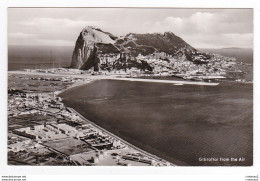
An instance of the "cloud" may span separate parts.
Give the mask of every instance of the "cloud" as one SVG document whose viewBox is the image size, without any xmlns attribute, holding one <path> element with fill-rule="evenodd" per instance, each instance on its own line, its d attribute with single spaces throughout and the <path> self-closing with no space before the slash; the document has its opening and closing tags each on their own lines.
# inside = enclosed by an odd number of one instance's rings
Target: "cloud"
<svg viewBox="0 0 260 181">
<path fill-rule="evenodd" d="M 186 21 L 188 22 L 187 25 L 188 26 L 194 27 L 197 31 L 197 32 L 201 32 L 206 33 L 214 31 L 215 24 L 218 23 L 217 19 L 215 14 L 211 13 L 204 13 L 198 12 L 189 17 L 190 18 Z M 186 28 L 188 28 L 187 26 Z"/>
<path fill-rule="evenodd" d="M 253 33 L 243 34 L 236 33 L 234 34 L 209 34 L 199 33 L 195 35 L 197 36 L 191 35 L 185 35 L 184 34 L 183 39 L 196 48 L 215 48 L 232 47 L 249 48 L 253 48 Z"/>
<path fill-rule="evenodd" d="M 15 39 L 23 39 L 23 42 L 28 42 L 28 44 L 45 44 L 50 43 L 50 45 L 58 45 L 59 43 L 62 45 L 69 45 L 73 46 L 75 41 L 78 37 L 79 33 L 85 26 L 90 25 L 98 26 L 106 23 L 103 21 L 96 21 L 78 20 L 74 20 L 67 18 L 53 18 L 48 17 L 44 18 L 28 18 L 10 25 L 12 27 L 17 27 L 9 29 L 16 30 L 18 26 L 18 29 L 24 32 L 15 33 L 17 32 L 9 32 L 9 38 L 12 40 L 9 42 L 15 42 Z"/>
<path fill-rule="evenodd" d="M 8 11 L 8 29 L 9 37 L 12 43 L 37 44 L 64 44 L 73 46 L 80 32 L 85 26 L 90 25 L 95 26 L 118 36 L 126 34 L 130 32 L 137 33 L 149 33 L 171 31 L 182 38 L 196 48 L 201 47 L 214 46 L 219 47 L 232 46 L 243 47 L 248 46 L 253 47 L 253 11 L 250 9 L 137 9 L 105 8 L 103 9 L 97 8 L 11 8 Z"/>
<path fill-rule="evenodd" d="M 77 36 L 84 26 L 88 25 L 92 25 L 97 26 L 105 23 L 101 21 L 93 21 L 73 20 L 65 18 L 31 18 L 23 21 L 20 21 L 18 24 L 23 27 L 25 32 L 31 32 L 36 31 L 39 37 L 42 38 L 46 38 L 61 39 L 62 37 L 66 40 L 71 40 L 72 36 L 70 35 L 74 35 L 74 39 Z"/>
<path fill-rule="evenodd" d="M 11 38 L 15 38 L 19 39 L 24 38 L 31 38 L 37 36 L 34 34 L 28 34 L 20 32 L 15 32 L 17 33 L 10 33 L 7 35 Z"/>
<path fill-rule="evenodd" d="M 240 18 L 241 14 L 236 18 L 230 18 L 224 13 L 215 13 L 201 12 L 197 12 L 188 17 L 167 17 L 160 21 L 154 22 L 147 22 L 143 25 L 152 27 L 152 31 L 160 31 L 158 32 L 172 31 L 178 34 L 186 34 L 207 33 L 211 34 L 232 33 L 252 33 L 252 29 L 253 25 L 252 22 L 252 18 L 250 19 Z"/>
<path fill-rule="evenodd" d="M 104 23 L 105 22 L 99 21 L 89 21 L 77 20 L 73 20 L 65 18 L 31 18 L 26 20 L 25 20 L 18 23 L 18 24 L 28 26 L 41 27 L 45 27 L 45 28 L 49 26 L 73 28 L 77 27 L 81 27 L 81 28 L 88 24 L 92 25 L 96 25 Z"/>
<path fill-rule="evenodd" d="M 152 22 L 144 22 L 142 29 L 143 32 L 147 31 L 151 33 L 154 32 L 160 32 L 171 31 L 182 38 L 195 47 L 214 47 L 214 46 L 222 48 L 227 46 L 248 47 L 252 48 L 253 44 L 253 19 L 250 13 L 247 17 L 240 11 L 232 11 L 232 13 L 229 11 L 219 12 L 196 12 L 186 17 L 176 17 L 170 16 L 166 17 L 160 21 Z"/>
</svg>

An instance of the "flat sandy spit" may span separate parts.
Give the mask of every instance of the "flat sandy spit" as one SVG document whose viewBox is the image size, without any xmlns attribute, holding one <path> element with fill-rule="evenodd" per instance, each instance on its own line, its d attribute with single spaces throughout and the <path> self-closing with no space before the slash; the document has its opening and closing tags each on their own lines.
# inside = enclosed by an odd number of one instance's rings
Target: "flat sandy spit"
<svg viewBox="0 0 260 181">
<path fill-rule="evenodd" d="M 200 85 L 215 86 L 219 84 L 220 83 L 205 82 L 187 81 L 166 80 L 145 79 L 133 78 L 124 78 L 118 77 L 115 75 L 98 75 L 80 74 L 72 74 L 74 75 L 68 74 L 57 74 L 45 73 L 35 72 L 17 71 L 8 71 L 9 74 L 20 74 L 35 75 L 39 75 L 58 76 L 67 76 L 77 78 L 87 78 L 97 80 L 107 79 L 110 80 L 116 80 L 133 81 L 146 82 L 163 83 L 167 83 L 179 85 L 186 85 L 184 84 L 191 85 Z"/>
</svg>

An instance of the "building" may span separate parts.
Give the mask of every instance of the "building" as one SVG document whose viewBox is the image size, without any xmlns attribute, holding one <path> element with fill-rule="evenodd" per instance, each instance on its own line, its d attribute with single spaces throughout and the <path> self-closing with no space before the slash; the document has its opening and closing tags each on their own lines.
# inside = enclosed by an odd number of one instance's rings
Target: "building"
<svg viewBox="0 0 260 181">
<path fill-rule="evenodd" d="M 44 125 L 38 125 L 34 126 L 34 128 L 35 131 L 40 131 L 40 130 L 44 129 Z"/>
<path fill-rule="evenodd" d="M 38 139 L 38 136 L 28 133 L 29 132 L 28 129 L 24 130 L 26 128 L 23 128 L 19 129 L 13 130 L 14 133 L 19 135 L 22 136 L 32 139 Z M 30 131 L 30 128 L 29 129 Z"/>
</svg>

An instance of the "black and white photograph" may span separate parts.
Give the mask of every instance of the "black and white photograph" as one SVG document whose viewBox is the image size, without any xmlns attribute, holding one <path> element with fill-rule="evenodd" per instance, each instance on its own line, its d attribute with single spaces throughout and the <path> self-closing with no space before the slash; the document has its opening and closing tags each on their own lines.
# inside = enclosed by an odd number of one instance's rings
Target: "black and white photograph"
<svg viewBox="0 0 260 181">
<path fill-rule="evenodd" d="M 134 8 L 69 7 L 8 7 L 7 12 L 8 79 L 7 122 L 7 148 L 7 165 L 12 166 L 126 166 L 157 167 L 208 166 L 223 167 L 238 166 L 249 167 L 254 166 L 253 121 L 253 62 L 254 17 L 252 8 Z"/>
</svg>

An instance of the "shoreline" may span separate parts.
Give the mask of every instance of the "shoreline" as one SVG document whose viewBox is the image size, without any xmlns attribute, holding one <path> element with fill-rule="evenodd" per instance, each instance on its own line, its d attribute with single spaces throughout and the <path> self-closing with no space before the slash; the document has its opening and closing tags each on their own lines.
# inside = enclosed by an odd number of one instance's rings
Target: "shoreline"
<svg viewBox="0 0 260 181">
<path fill-rule="evenodd" d="M 72 89 L 72 90 L 65 93 L 62 97 L 65 99 L 69 96 L 72 98 L 67 101 L 69 102 L 66 102 L 69 107 L 73 107 L 83 115 L 98 124 L 107 129 L 113 133 L 115 133 L 120 137 L 121 137 L 126 140 L 135 145 L 140 146 L 140 148 L 145 150 L 149 152 L 172 162 L 173 163 L 177 163 L 178 166 L 186 166 L 174 161 L 175 158 L 183 159 L 183 157 L 180 157 L 176 155 L 177 157 L 173 156 L 176 154 L 169 154 L 172 155 L 173 159 L 167 159 L 167 155 L 159 154 L 154 149 L 150 149 L 145 146 L 142 145 L 142 143 L 145 143 L 145 139 L 142 139 L 140 143 L 139 142 L 132 139 L 129 139 L 129 134 L 124 135 L 121 131 L 121 125 L 120 127 L 116 126 L 110 126 L 109 119 L 104 119 L 103 121 L 104 115 L 104 114 L 98 117 L 92 116 L 92 112 L 95 116 L 94 111 L 95 110 L 91 108 L 91 103 L 90 105 L 86 104 L 80 104 L 80 102 L 74 102 L 72 101 L 73 97 L 71 95 L 74 93 L 72 92 L 77 93 L 73 95 L 81 94 L 79 95 L 84 95 L 84 91 L 86 94 L 90 93 L 92 94 L 93 90 L 91 88 L 95 87 L 94 92 L 96 88 L 97 89 L 102 89 L 102 85 L 107 85 L 104 87 L 108 88 L 110 88 L 106 86 L 109 85 L 98 80 L 98 82 L 92 82 L 92 84 L 86 85 L 84 90 L 83 86 L 78 88 Z M 118 83 L 114 84 L 114 83 L 109 87 L 114 87 L 114 86 L 119 84 L 123 84 L 123 87 L 128 84 L 131 84 L 126 82 L 121 82 L 113 81 Z M 101 94 L 101 97 L 96 97 L 105 99 L 104 98 L 111 95 L 112 94 L 114 94 L 110 92 L 106 94 Z M 94 94 L 84 100 L 90 100 L 95 99 L 97 94 Z M 212 127 L 212 123 L 218 126 L 218 123 L 215 123 L 210 121 L 206 126 Z M 98 107 L 97 109 L 104 108 L 110 104 L 105 104 L 105 106 Z M 73 98 L 76 100 L 80 100 L 78 98 L 81 96 L 77 96 Z M 115 100 L 112 98 L 108 98 L 108 100 Z M 220 126 L 221 125 L 225 123 L 220 122 Z M 121 116 L 119 119 L 124 120 Z M 215 87 L 210 87 L 212 88 L 210 89 L 215 89 Z M 88 89 L 92 90 L 92 91 L 88 92 Z M 139 140 L 137 136 L 135 140 Z M 137 84 L 141 85 L 143 84 L 141 84 L 137 82 Z M 114 90 L 113 88 L 113 92 L 118 92 Z M 84 108 L 84 106 L 85 105 L 88 107 Z M 124 121 L 120 121 L 121 124 Z M 113 124 L 115 123 L 119 123 L 117 122 L 113 122 Z M 150 140 L 150 146 L 152 142 Z M 95 85 L 97 83 L 99 86 Z M 79 106 L 76 105 L 79 103 Z M 185 88 L 189 88 L 188 86 Z M 100 103 L 101 105 L 104 103 Z M 181 89 L 180 87 L 177 88 Z M 174 147 L 174 143 L 173 146 L 171 147 Z M 90 88 L 87 87 L 90 86 Z M 135 83 L 130 83 L 133 84 Z M 133 128 L 135 127 L 130 127 Z M 122 131 L 124 130 L 123 128 Z"/>
<path fill-rule="evenodd" d="M 172 165 L 170 166 L 179 166 L 175 164 L 170 162 L 170 161 L 164 159 L 152 154 L 153 153 L 150 153 L 137 147 L 121 138 L 110 132 L 104 128 L 101 127 L 91 121 L 85 117 L 83 116 L 74 109 L 75 108 L 67 107 L 69 108 L 75 113 L 82 119 L 88 123 L 93 125 L 95 127 L 99 129 L 103 132 L 112 137 L 115 138 L 126 145 L 144 154 L 145 155 L 147 155 L 153 159 L 157 160 L 158 161 L 168 162 Z"/>
<path fill-rule="evenodd" d="M 140 148 L 130 143 L 125 140 L 114 134 L 102 127 L 98 125 L 91 121 L 87 118 L 82 115 L 77 111 L 74 108 L 66 106 L 68 108 L 77 115 L 83 120 L 88 123 L 92 125 L 96 128 L 97 128 L 106 134 L 114 138 L 115 138 L 129 147 L 130 147 L 148 156 L 157 161 L 168 162 L 172 165 L 170 166 L 179 166 L 169 161 L 159 157 Z M 95 80 L 91 80 L 87 82 L 81 83 L 75 83 L 65 89 L 61 90 L 57 96 L 62 93 L 68 90 L 79 86 L 86 85 L 97 80 L 97 79 Z"/>
<path fill-rule="evenodd" d="M 169 166 L 189 166 L 181 160 L 175 159 L 179 164 L 174 163 L 171 161 L 166 160 L 168 159 L 164 159 L 154 154 L 144 150 L 136 146 L 131 143 L 130 143 L 119 136 L 118 136 L 104 128 L 98 125 L 90 120 L 86 117 L 81 114 L 73 108 L 68 106 L 65 106 L 68 108 L 80 117 L 81 119 L 99 129 L 103 132 L 112 137 L 115 138 L 126 145 L 150 157 L 155 160 L 164 162 L 168 162 L 172 165 Z M 62 93 L 70 89 L 85 85 L 86 85 L 100 79 L 93 79 L 93 80 L 75 85 L 76 83 L 65 89 L 59 92 L 59 93 L 57 96 Z M 111 79 L 106 79 L 109 80 Z"/>
<path fill-rule="evenodd" d="M 66 106 L 64 107 L 68 108 L 77 115 L 84 121 L 89 124 L 90 124 L 94 127 L 113 138 L 121 142 L 126 145 L 126 146 L 139 152 L 153 160 L 167 164 L 166 166 L 179 166 L 169 161 L 159 157 L 140 148 L 132 144 L 110 132 L 104 128 L 103 128 L 100 126 L 99 126 L 82 115 L 73 108 Z M 84 78 L 82 77 L 84 80 L 83 82 L 73 82 L 71 85 L 64 89 L 58 91 L 58 92 L 56 95 L 58 98 L 60 93 L 65 92 L 65 91 L 79 86 L 86 85 L 94 81 L 99 80 L 103 80 L 101 79 L 94 79 L 92 78 L 88 79 L 85 75 Z M 17 75 L 33 75 L 52 76 L 72 76 L 70 75 L 55 74 L 35 73 L 36 74 L 31 73 L 27 74 L 28 72 L 19 71 L 15 71 L 9 72 L 8 70 L 8 74 L 12 75 L 16 74 Z M 73 77 L 77 76 L 78 75 L 74 75 Z"/>
<path fill-rule="evenodd" d="M 62 93 L 68 90 L 79 86 L 86 85 L 97 80 L 114 80 L 129 81 L 146 82 L 159 83 L 163 83 L 177 85 L 185 85 L 183 84 L 192 85 L 200 85 L 215 86 L 219 84 L 219 83 L 197 82 L 192 81 L 166 80 L 143 79 L 141 78 L 132 78 L 118 77 L 114 75 L 99 75 L 77 74 L 61 74 L 63 73 L 55 74 L 49 73 L 35 72 L 19 71 L 21 70 L 17 71 L 8 71 L 8 74 L 13 75 L 28 75 L 45 76 L 64 77 L 79 78 L 83 79 L 83 82 L 74 82 L 69 86 L 66 88 L 59 91 L 58 90 L 57 96 Z M 170 163 L 171 166 L 179 166 L 169 161 L 159 157 L 140 148 L 130 143 L 116 135 L 103 128 L 99 126 L 82 115 L 73 108 L 67 106 L 65 107 L 69 108 L 83 120 L 86 122 L 91 124 L 98 129 L 123 143 L 129 147 L 134 149 L 141 153 L 142 153 L 157 161 L 163 162 Z M 176 162 L 182 162 L 180 161 L 176 160 L 178 161 Z"/>
<path fill-rule="evenodd" d="M 18 78 L 23 76 L 21 75 L 29 75 L 33 77 L 33 75 L 37 75 L 42 76 L 46 76 L 46 78 L 51 77 L 64 77 L 65 79 L 69 79 L 71 80 L 69 85 L 60 89 L 56 89 L 59 90 L 55 93 L 58 98 L 61 93 L 74 88 L 77 89 L 81 89 L 77 87 L 81 86 L 86 85 L 97 80 L 113 80 L 136 81 L 143 81 L 142 79 L 140 80 L 135 78 L 133 79 L 125 78 L 121 78 L 108 76 L 105 78 L 101 77 L 103 76 L 96 75 L 92 76 L 92 75 L 89 76 L 85 74 L 72 75 L 66 74 L 59 74 L 37 73 L 29 72 L 16 71 L 15 71 L 8 72 L 8 75 L 17 75 Z M 167 157 L 163 159 L 158 156 L 156 155 L 158 155 L 156 151 L 154 152 L 148 149 L 142 150 L 144 149 L 139 148 L 126 141 L 122 138 L 121 137 L 116 135 L 111 132 L 96 124 L 88 119 L 88 115 L 85 115 L 79 108 L 78 110 L 79 112 L 72 108 L 73 106 L 72 107 L 68 106 L 65 105 L 65 107 L 69 108 L 83 120 L 83 122 L 87 122 L 89 123 L 99 130 L 100 130 L 108 135 L 111 135 L 111 138 L 116 138 L 114 139 L 118 140 L 130 148 L 142 153 L 147 156 L 156 161 L 165 162 L 169 164 L 171 166 L 187 166 L 187 164 L 183 163 L 179 163 L 179 160 L 175 159 L 168 161 Z M 150 80 L 145 78 L 145 82 L 150 82 Z M 175 81 L 171 81 L 171 80 L 167 82 L 174 84 L 173 82 L 177 82 Z M 69 78 L 73 77 L 77 79 L 73 80 Z M 80 81 L 77 81 L 79 76 Z M 81 112 L 82 114 L 78 113 Z M 144 151 L 147 150 L 149 151 Z M 168 165 L 163 165 L 166 166 Z"/>
</svg>

